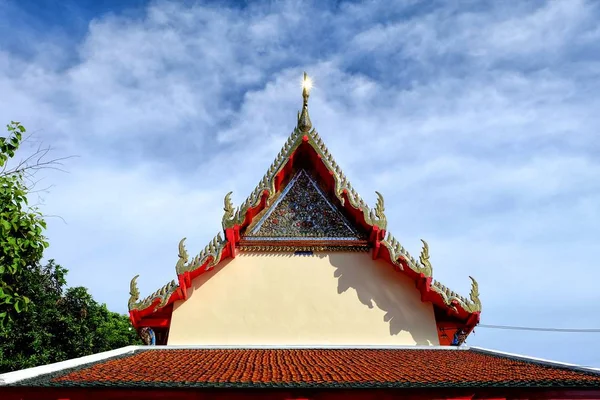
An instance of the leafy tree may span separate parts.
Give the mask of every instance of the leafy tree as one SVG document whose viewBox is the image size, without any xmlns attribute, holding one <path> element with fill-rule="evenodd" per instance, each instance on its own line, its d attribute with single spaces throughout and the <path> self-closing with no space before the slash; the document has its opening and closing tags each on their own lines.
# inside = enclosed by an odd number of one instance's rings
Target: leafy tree
<svg viewBox="0 0 600 400">
<path fill-rule="evenodd" d="M 9 135 L 0 138 L 0 373 L 74 358 L 133 344 L 141 344 L 127 317 L 108 310 L 104 304 L 98 304 L 84 287 L 66 288 L 65 276 L 68 271 L 50 260 L 47 265 L 41 266 L 43 251 L 49 245 L 42 233 L 46 226 L 43 216 L 37 209 L 28 205 L 28 196 L 31 192 L 32 178 L 39 169 L 50 168 L 62 159 L 43 161 L 50 148 L 39 149 L 10 169 L 8 165 L 23 142 L 24 127 L 18 122 L 11 122 L 7 127 Z"/>
<path fill-rule="evenodd" d="M 52 159 L 45 159 L 51 149 L 39 146 L 26 157 L 17 160 L 15 156 L 28 137 L 24 137 L 26 130 L 22 124 L 12 121 L 7 127 L 7 135 L 0 138 L 0 328 L 6 320 L 27 309 L 30 299 L 15 287 L 15 283 L 20 273 L 28 266 L 34 265 L 41 260 L 44 248 L 49 246 L 43 234 L 46 224 L 43 216 L 37 208 L 28 206 L 28 197 L 36 183 L 33 178 L 42 169 L 58 169 L 56 165 L 61 165 L 60 161 L 71 158 L 67 157 Z"/>
<path fill-rule="evenodd" d="M 24 269 L 39 262 L 48 243 L 43 235 L 46 224 L 40 212 L 36 209 L 28 206 L 28 189 L 23 180 L 24 176 L 28 170 L 22 167 L 7 171 L 6 167 L 9 160 L 14 156 L 22 141 L 22 135 L 26 130 L 19 122 L 11 122 L 7 127 L 9 134 L 5 137 L 0 137 L 0 166 L 2 170 L 0 174 L 0 327 L 7 318 L 11 319 L 15 314 L 27 309 L 30 299 L 17 289 L 16 283 Z"/>
<path fill-rule="evenodd" d="M 133 344 L 142 344 L 136 332 L 132 327 L 128 317 L 108 310 L 105 304 L 98 304 L 84 287 L 66 288 L 66 269 L 51 260 L 44 266 L 27 266 L 19 277 L 19 284 L 22 288 L 23 294 L 31 299 L 30 310 L 26 313 L 22 313 L 8 322 L 0 332 L 0 373 L 52 363 L 105 351 Z"/>
</svg>

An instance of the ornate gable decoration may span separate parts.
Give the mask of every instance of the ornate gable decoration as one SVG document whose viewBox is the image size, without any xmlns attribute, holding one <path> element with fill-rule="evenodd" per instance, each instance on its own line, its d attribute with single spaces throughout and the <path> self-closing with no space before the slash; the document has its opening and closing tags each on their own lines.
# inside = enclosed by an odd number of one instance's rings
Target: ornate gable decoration
<svg viewBox="0 0 600 400">
<path fill-rule="evenodd" d="M 380 193 L 376 191 L 377 201 L 375 208 L 371 209 L 352 186 L 327 148 L 316 130 L 307 124 L 310 120 L 308 116 L 307 102 L 308 96 L 305 90 L 304 95 L 304 104 L 302 112 L 298 117 L 298 125 L 292 133 L 262 179 L 249 196 L 239 207 L 235 208 L 231 200 L 232 191 L 226 195 L 224 201 L 224 214 L 222 218 L 222 225 L 224 230 L 243 225 L 249 209 L 258 207 L 266 194 L 268 203 L 272 202 L 277 194 L 275 180 L 287 164 L 291 156 L 303 142 L 307 142 L 319 156 L 323 164 L 331 173 L 335 182 L 334 194 L 343 207 L 347 199 L 352 207 L 359 210 L 363 214 L 365 222 L 371 226 L 376 227 L 380 230 L 385 231 L 387 227 L 383 197 Z"/>
<path fill-rule="evenodd" d="M 244 239 L 249 240 L 313 240 L 317 239 L 328 240 L 357 240 L 364 239 L 350 223 L 328 199 L 318 185 L 305 170 L 299 170 L 273 204 L 254 226 L 250 226 Z"/>
<path fill-rule="evenodd" d="M 397 271 L 401 271 L 413 279 L 421 292 L 423 301 L 431 301 L 447 310 L 458 318 L 467 318 L 465 329 L 467 335 L 478 322 L 482 306 L 477 283 L 472 277 L 472 288 L 468 299 L 456 293 L 432 278 L 433 270 L 429 257 L 429 247 L 425 241 L 420 257 L 416 259 L 388 232 L 383 197 L 377 192 L 377 202 L 372 210 L 352 186 L 335 161 L 312 124 L 308 112 L 308 102 L 310 83 L 305 73 L 302 111 L 298 113 L 297 125 L 264 176 L 249 196 L 239 207 L 235 208 L 231 200 L 231 192 L 225 196 L 222 222 L 225 238 L 218 234 L 200 254 L 190 260 L 183 244 L 184 238 L 179 245 L 179 259 L 176 266 L 179 285 L 174 280 L 140 302 L 135 276 L 131 283 L 129 307 L 135 325 L 138 315 L 149 315 L 173 301 L 187 298 L 187 289 L 194 277 L 213 268 L 223 259 L 235 256 L 235 249 L 257 251 L 322 250 L 355 250 L 362 251 L 373 248 L 373 256 L 387 259 Z M 309 145 L 332 178 L 330 189 L 331 201 L 307 171 L 300 169 L 282 191 L 282 177 L 295 171 L 290 163 L 296 152 L 303 144 Z M 361 221 L 360 226 L 350 223 L 334 203 L 341 205 L 346 210 L 351 209 L 355 221 Z"/>
<path fill-rule="evenodd" d="M 238 225 L 242 225 L 246 218 L 246 214 L 249 209 L 257 207 L 261 202 L 263 194 L 267 193 L 267 202 L 271 201 L 276 196 L 275 183 L 275 178 L 286 165 L 291 154 L 306 140 L 315 150 L 328 170 L 332 171 L 335 182 L 335 196 L 344 206 L 346 196 L 353 208 L 360 209 L 366 222 L 384 231 L 387 227 L 387 221 L 384 211 L 384 204 L 382 195 L 376 192 L 378 198 L 375 209 L 371 209 L 352 186 L 326 147 L 319 135 L 314 129 L 306 134 L 297 128 L 292 133 L 265 175 L 247 199 L 236 209 L 231 201 L 231 192 L 225 196 L 225 212 L 222 219 L 222 225 L 225 230 Z"/>
</svg>

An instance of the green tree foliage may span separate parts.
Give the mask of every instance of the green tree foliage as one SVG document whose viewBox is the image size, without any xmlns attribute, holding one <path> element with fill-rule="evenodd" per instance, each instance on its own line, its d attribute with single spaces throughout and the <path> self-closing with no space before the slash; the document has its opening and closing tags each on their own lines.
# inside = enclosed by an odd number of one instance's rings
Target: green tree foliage
<svg viewBox="0 0 600 400">
<path fill-rule="evenodd" d="M 83 287 L 66 288 L 65 276 L 68 271 L 50 260 L 46 266 L 41 266 L 44 248 L 49 246 L 43 234 L 46 225 L 42 215 L 37 209 L 28 205 L 29 188 L 24 181 L 39 170 L 57 164 L 56 160 L 40 161 L 49 149 L 39 150 L 11 169 L 6 166 L 14 157 L 22 142 L 25 129 L 19 122 L 12 122 L 8 126 L 8 135 L 0 138 L 0 373 L 56 362 L 109 350 L 132 344 L 142 344 L 131 326 L 128 317 L 108 310 L 104 304 L 98 304 Z"/>
<path fill-rule="evenodd" d="M 32 300 L 28 311 L 7 322 L 0 332 L 0 373 L 52 363 L 105 351 L 133 344 L 142 344 L 136 332 L 132 327 L 128 317 L 108 310 L 105 304 L 98 304 L 84 287 L 66 287 L 66 269 L 51 260 L 44 266 L 27 266 L 19 278 L 19 285 L 23 284 L 21 293 Z"/>
<path fill-rule="evenodd" d="M 18 169 L 5 173 L 7 163 L 15 154 L 21 143 L 25 129 L 19 122 L 11 122 L 7 127 L 9 134 L 5 137 L 0 137 L 0 180 L 0 327 L 7 319 L 11 319 L 15 314 L 27 309 L 30 299 L 21 292 L 16 285 L 20 275 L 24 269 L 39 262 L 42 257 L 44 248 L 49 246 L 43 234 L 46 224 L 41 214 L 37 209 L 29 207 L 27 198 L 28 190 L 23 181 L 23 169 Z"/>
</svg>

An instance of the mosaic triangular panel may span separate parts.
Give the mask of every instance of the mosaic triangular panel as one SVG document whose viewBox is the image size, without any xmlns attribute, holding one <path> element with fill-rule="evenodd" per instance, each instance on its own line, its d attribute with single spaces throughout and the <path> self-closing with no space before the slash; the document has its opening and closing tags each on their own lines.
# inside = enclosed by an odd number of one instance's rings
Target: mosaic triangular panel
<svg viewBox="0 0 600 400">
<path fill-rule="evenodd" d="M 354 229 L 348 221 L 327 198 L 309 174 L 301 169 L 293 178 L 269 210 L 250 231 L 247 235 L 246 239 L 287 239 L 300 240 L 304 239 L 353 240 L 360 239 L 361 235 Z"/>
</svg>

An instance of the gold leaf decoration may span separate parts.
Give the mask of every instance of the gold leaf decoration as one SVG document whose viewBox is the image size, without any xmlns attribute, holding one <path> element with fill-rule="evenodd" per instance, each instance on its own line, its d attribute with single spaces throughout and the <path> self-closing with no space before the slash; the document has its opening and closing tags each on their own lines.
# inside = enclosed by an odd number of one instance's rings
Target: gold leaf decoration
<svg viewBox="0 0 600 400">
<path fill-rule="evenodd" d="M 267 206 L 276 195 L 275 186 L 275 178 L 286 165 L 291 155 L 303 142 L 305 135 L 308 139 L 308 143 L 320 156 L 322 161 L 328 170 L 332 172 L 335 183 L 335 196 L 343 206 L 345 202 L 344 191 L 352 206 L 362 212 L 366 222 L 372 226 L 376 226 L 383 230 L 387 228 L 387 220 L 384 213 L 384 204 L 382 195 L 377 193 L 378 198 L 376 208 L 372 211 L 351 185 L 339 166 L 334 159 L 316 130 L 312 128 L 307 109 L 308 91 L 303 90 L 303 112 L 298 114 L 298 125 L 290 135 L 266 173 L 245 201 L 234 212 L 229 195 L 225 199 L 225 214 L 223 218 L 223 228 L 226 229 L 243 222 L 249 209 L 259 205 L 264 193 L 267 194 Z"/>
<path fill-rule="evenodd" d="M 222 253 L 227 241 L 224 240 L 219 232 L 204 249 L 201 253 L 194 257 L 191 262 L 188 263 L 187 252 L 185 253 L 185 257 L 182 258 L 180 252 L 180 259 L 177 264 L 176 271 L 178 275 L 187 272 L 192 272 L 206 263 L 209 258 L 212 260 L 204 267 L 208 270 L 215 266 L 221 259 Z M 182 260 L 186 261 L 180 263 Z"/>
<path fill-rule="evenodd" d="M 432 277 L 432 269 L 430 264 L 425 263 L 417 263 L 413 256 L 409 254 L 407 250 L 394 238 L 392 234 L 388 231 L 385 239 L 381 241 L 381 244 L 387 248 L 393 263 L 401 269 L 403 269 L 402 263 L 399 261 L 401 257 L 406 263 L 410 269 L 419 274 L 422 273 L 427 277 Z M 429 256 L 427 247 L 425 251 L 426 259 L 424 260 L 428 261 Z"/>
<path fill-rule="evenodd" d="M 256 187 L 236 210 L 231 200 L 231 192 L 224 197 L 224 214 L 222 220 L 223 230 L 244 222 L 249 209 L 257 207 L 265 195 L 268 206 L 277 194 L 275 188 L 275 178 L 287 164 L 295 150 L 303 143 L 305 136 L 308 144 L 313 148 L 326 168 L 331 172 L 334 180 L 334 194 L 342 205 L 348 200 L 350 205 L 361 212 L 366 222 L 383 230 L 387 229 L 383 195 L 377 192 L 377 204 L 372 210 L 352 186 L 331 154 L 310 121 L 307 108 L 308 92 L 305 93 L 303 105 L 303 111 L 298 114 L 298 124 L 287 140 L 271 165 Z M 185 238 L 180 241 L 178 259 L 176 266 L 177 275 L 193 271 L 203 266 L 207 270 L 213 268 L 220 260 L 227 243 L 218 233 L 202 252 L 189 261 L 184 244 Z M 400 269 L 404 269 L 402 261 L 412 270 L 428 277 L 432 276 L 432 267 L 429 258 L 429 251 L 427 243 L 423 241 L 424 246 L 419 261 L 415 260 L 397 240 L 388 232 L 381 244 L 386 247 L 393 263 Z M 445 302 L 451 307 L 455 299 L 466 311 L 481 310 L 477 282 L 471 278 L 473 282 L 470 301 L 433 280 L 432 289 L 441 295 Z M 137 275 L 131 282 L 130 309 L 143 309 L 160 298 L 157 308 L 166 303 L 179 286 L 173 281 L 137 304 L 138 294 L 136 283 Z M 261 249 L 249 246 L 248 250 L 260 251 Z M 262 251 L 273 250 L 273 247 L 265 247 Z M 315 252 L 326 247 L 314 247 Z"/>
<path fill-rule="evenodd" d="M 411 269 L 417 273 L 422 273 L 427 277 L 432 277 L 432 267 L 430 262 L 429 247 L 427 243 L 423 240 L 423 247 L 418 263 L 394 237 L 388 231 L 385 239 L 380 243 L 387 248 L 391 259 L 394 264 L 401 269 L 404 268 L 399 258 L 402 258 Z M 479 300 L 479 295 L 477 282 L 472 278 L 473 283 L 470 301 L 453 291 L 449 288 L 437 281 L 433 280 L 431 287 L 432 290 L 441 295 L 444 302 L 450 308 L 456 309 L 452 302 L 456 301 L 466 312 L 472 312 L 481 311 L 481 304 Z"/>
<path fill-rule="evenodd" d="M 477 282 L 473 277 L 469 276 L 472 282 L 472 288 L 471 286 L 470 297 L 471 303 L 469 303 L 469 310 L 466 311 L 475 312 L 480 312 L 482 308 L 482 305 L 479 296 L 478 284 Z"/>
<path fill-rule="evenodd" d="M 188 262 L 189 255 L 188 254 L 185 248 L 184 241 L 185 243 L 186 238 L 184 238 L 179 242 L 178 249 L 178 258 L 179 258 L 176 264 L 176 270 L 179 275 L 179 271 L 183 269 Z"/>
<path fill-rule="evenodd" d="M 470 277 L 472 281 L 472 287 L 470 295 L 470 301 L 456 293 L 437 281 L 433 281 L 431 288 L 436 292 L 441 295 L 446 305 L 456 308 L 452 306 L 452 302 L 455 301 L 466 311 L 470 313 L 481 311 L 481 303 L 479 299 L 478 284 L 472 277 Z"/>
<path fill-rule="evenodd" d="M 309 132 L 312 127 L 312 122 L 311 122 L 308 110 L 308 99 L 310 94 L 309 91 L 310 88 L 305 84 L 310 81 L 305 71 L 304 74 L 304 82 L 302 96 L 303 94 L 303 105 L 302 112 L 298 113 L 297 129 L 304 133 Z"/>
<path fill-rule="evenodd" d="M 419 260 L 422 266 L 423 266 L 422 270 L 423 274 L 427 277 L 431 277 L 432 275 L 432 266 L 430 262 L 429 250 L 429 246 L 425 240 L 421 239 L 421 240 L 423 244 L 423 248 L 420 255 Z"/>
<path fill-rule="evenodd" d="M 387 219 L 384 212 L 385 210 L 383 197 L 380 193 L 376 191 L 377 196 L 377 200 L 375 208 L 370 212 L 369 217 L 368 223 L 373 226 L 377 226 L 381 229 L 387 229 Z M 348 190 L 353 194 L 353 197 L 357 198 L 358 196 L 352 189 Z M 359 207 L 362 208 L 363 204 L 362 199 L 358 199 Z"/>
<path fill-rule="evenodd" d="M 328 245 L 306 246 L 288 246 L 284 245 L 278 246 L 268 246 L 254 245 L 250 246 L 246 245 L 242 245 L 239 249 L 247 252 L 270 253 L 276 253 L 280 252 L 291 253 L 298 251 L 325 252 L 325 251 L 330 252 L 336 251 L 345 252 L 367 252 L 371 249 L 366 246 L 332 246 Z"/>
<path fill-rule="evenodd" d="M 155 306 L 154 310 L 163 306 L 167 303 L 171 295 L 177 290 L 178 286 L 174 280 L 170 282 L 155 292 L 151 295 L 139 302 L 136 302 L 139 295 L 137 288 L 136 279 L 139 277 L 137 276 L 132 279 L 131 286 L 131 293 L 133 293 L 129 301 L 129 310 L 142 310 L 148 307 L 152 304 L 158 299 L 161 301 Z"/>
<path fill-rule="evenodd" d="M 134 306 L 137 301 L 138 301 L 140 293 L 137 286 L 137 280 L 139 276 L 140 275 L 137 275 L 131 280 L 130 285 L 130 297 L 128 303 L 128 308 L 131 310 Z"/>
<path fill-rule="evenodd" d="M 371 210 L 367 204 L 352 186 L 321 139 L 317 131 L 313 129 L 306 133 L 297 128 L 291 134 L 264 176 L 248 197 L 238 208 L 231 218 L 232 204 L 227 204 L 225 212 L 227 216 L 223 218 L 224 229 L 244 221 L 248 209 L 258 206 L 265 191 L 267 195 L 267 205 L 276 196 L 275 185 L 275 178 L 288 162 L 291 155 L 302 143 L 304 135 L 308 137 L 308 144 L 321 156 L 321 160 L 328 170 L 332 172 L 335 184 L 335 196 L 343 206 L 345 202 L 344 191 L 352 207 L 361 210 L 366 222 L 373 226 L 377 226 L 381 229 L 387 229 L 387 220 L 385 216 L 383 196 L 376 192 L 378 197 L 375 209 Z"/>
<path fill-rule="evenodd" d="M 200 254 L 196 256 L 189 262 L 189 257 L 184 244 L 186 237 L 179 242 L 178 249 L 178 261 L 176 265 L 176 271 L 178 275 L 186 272 L 190 272 L 195 270 L 203 265 L 211 258 L 206 265 L 206 270 L 213 268 L 220 260 L 224 249 L 227 242 L 222 239 L 221 233 L 218 233 L 205 248 Z M 175 280 L 171 281 L 155 292 L 141 301 L 136 303 L 139 296 L 139 292 L 136 283 L 137 276 L 131 281 L 131 296 L 129 302 L 129 310 L 135 309 L 142 310 L 148 307 L 158 299 L 159 301 L 153 310 L 160 308 L 167 304 L 171 296 L 179 287 Z"/>
<path fill-rule="evenodd" d="M 129 309 L 135 309 L 142 310 L 148 307 L 152 304 L 158 299 L 160 300 L 158 304 L 154 307 L 154 310 L 163 306 L 166 305 L 171 295 L 177 290 L 178 286 L 174 280 L 173 280 L 155 292 L 138 303 L 136 303 Z"/>
<path fill-rule="evenodd" d="M 381 241 L 381 245 L 385 246 L 388 250 L 392 263 L 397 266 L 401 270 L 405 269 L 404 268 L 401 262 L 399 262 L 400 257 L 403 257 L 405 260 L 404 253 L 405 251 L 401 244 L 396 240 L 390 232 L 387 232 L 386 238 Z"/>
<path fill-rule="evenodd" d="M 232 227 L 238 222 L 235 218 L 235 210 L 231 199 L 232 191 L 226 194 L 224 201 L 224 214 L 222 218 L 222 223 L 223 229 L 227 229 Z"/>
</svg>

